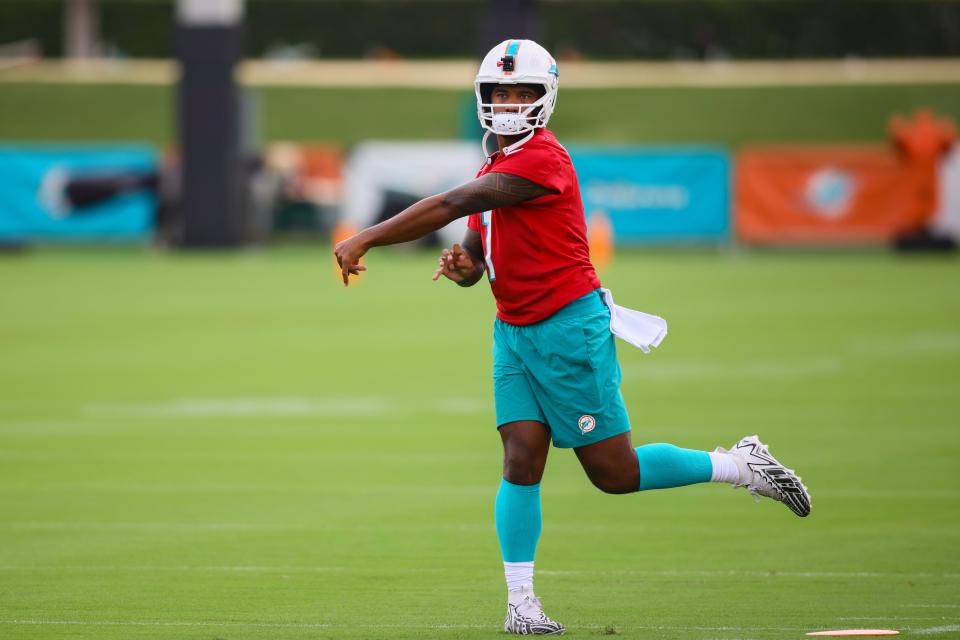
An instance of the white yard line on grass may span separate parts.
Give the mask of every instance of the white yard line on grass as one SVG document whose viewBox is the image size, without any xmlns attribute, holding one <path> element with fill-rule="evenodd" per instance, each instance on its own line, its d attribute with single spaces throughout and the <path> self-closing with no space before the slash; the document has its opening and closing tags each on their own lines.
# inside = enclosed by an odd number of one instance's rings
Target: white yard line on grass
<svg viewBox="0 0 960 640">
<path fill-rule="evenodd" d="M 687 571 L 674 571 L 670 570 L 658 571 L 632 570 L 602 571 L 558 570 L 554 571 L 538 569 L 538 574 L 543 575 L 569 576 L 606 575 L 677 577 L 717 577 L 730 576 L 784 578 L 939 578 L 955 579 L 960 578 L 960 573 L 905 572 L 843 571 L 813 572 L 781 571 L 718 570 L 712 571 L 691 570 Z"/>
<path fill-rule="evenodd" d="M 488 496 L 491 492 L 489 486 L 451 486 L 426 485 L 415 483 L 398 483 L 381 487 L 352 487 L 309 485 L 275 485 L 267 484 L 253 485 L 153 484 L 149 485 L 78 483 L 46 483 L 42 485 L 20 486 L 14 485 L 0 486 L 0 494 L 34 495 L 38 492 L 49 492 L 74 495 L 89 493 L 123 494 L 200 493 L 252 494 L 275 493 L 312 494 L 341 497 L 345 495 L 378 496 L 385 494 L 410 494 L 416 492 L 417 496 L 432 495 L 454 495 L 461 497 L 467 495 Z M 473 456 L 450 456 L 443 454 L 447 460 L 476 461 Z M 44 528 L 45 524 L 25 523 L 15 528 L 31 527 Z M 555 491 L 552 495 L 572 495 L 573 490 L 563 492 Z M 317 456 L 317 463 L 326 461 L 322 456 Z M 165 459 L 179 459 L 173 457 Z"/>
<path fill-rule="evenodd" d="M 710 360 L 699 360 L 691 359 L 660 363 L 653 367 L 638 363 L 630 363 L 622 365 L 624 379 L 628 381 L 639 379 L 648 380 L 707 379 L 727 379 L 732 378 L 755 379 L 789 379 L 815 377 L 837 373 L 843 370 L 843 361 L 836 357 L 817 357 L 806 359 L 798 359 L 788 362 L 763 360 L 733 364 Z"/>
<path fill-rule="evenodd" d="M 910 629 L 909 631 L 914 634 L 925 635 L 952 633 L 960 632 L 960 625 L 946 625 L 944 626 L 916 629 Z"/>
<path fill-rule="evenodd" d="M 928 617 L 913 617 L 891 616 L 848 616 L 846 617 L 837 617 L 836 620 L 845 621 L 883 621 L 887 622 L 908 621 L 918 621 L 927 622 L 944 621 L 948 619 L 944 616 Z"/>
<path fill-rule="evenodd" d="M 445 523 L 427 521 L 411 522 L 384 521 L 376 524 L 364 524 L 351 521 L 324 523 L 309 522 L 295 523 L 203 522 L 131 522 L 127 521 L 109 522 L 68 522 L 62 521 L 0 522 L 0 531 L 124 531 L 154 534 L 169 532 L 181 532 L 218 534 L 224 532 L 287 533 L 291 532 L 310 533 L 349 533 L 430 532 L 490 533 L 494 527 L 493 522 Z M 655 522 L 626 525 L 612 525 L 583 523 L 573 524 L 556 523 L 551 529 L 556 532 L 589 533 L 602 534 L 608 532 L 644 534 L 652 532 L 696 529 L 695 525 L 672 525 Z M 932 573 L 917 574 L 863 572 L 811 573 L 795 572 L 780 575 L 809 576 L 847 575 L 863 577 L 901 575 L 960 577 L 960 573 Z M 933 537 L 947 538 L 960 536 L 954 528 L 926 528 L 922 534 Z M 582 575 L 582 571 L 557 571 L 554 575 Z M 621 575 L 631 575 L 626 571 Z"/>
<path fill-rule="evenodd" d="M 488 399 L 455 397 L 424 403 L 417 403 L 404 407 L 386 397 L 293 397 L 178 398 L 154 403 L 134 403 L 124 404 L 98 403 L 85 405 L 80 409 L 85 416 L 100 417 L 175 418 L 262 417 L 312 417 L 373 415 L 421 412 L 425 410 L 440 414 L 464 415 L 492 412 L 492 401 Z"/>
<path fill-rule="evenodd" d="M 433 410 L 438 413 L 461 415 L 493 413 L 493 405 L 492 398 L 449 397 L 433 401 L 430 405 Z"/>
<path fill-rule="evenodd" d="M 47 620 L 28 619 L 24 620 L 0 620 L 0 624 L 13 625 L 40 625 L 63 626 L 146 626 L 169 627 L 235 627 L 298 628 L 329 628 L 330 625 L 319 623 L 246 623 L 203 621 L 128 621 L 106 620 Z"/>
<path fill-rule="evenodd" d="M 351 629 L 390 630 L 417 629 L 436 630 L 453 629 L 495 629 L 497 625 L 489 624 L 370 624 L 355 623 L 341 624 L 317 623 L 224 622 L 216 621 L 138 621 L 100 620 L 62 620 L 20 619 L 4 620 L 0 619 L 0 624 L 11 625 L 91 626 L 134 626 L 240 628 L 244 627 L 293 629 L 297 628 L 318 629 Z M 623 630 L 637 629 L 663 631 L 751 632 L 762 631 L 787 632 L 799 632 L 805 629 L 793 627 L 738 627 L 720 626 L 714 627 L 700 626 L 640 625 L 622 625 Z M 569 629 L 595 630 L 607 628 L 600 625 L 567 625 Z"/>
<path fill-rule="evenodd" d="M 7 483 L 0 487 L 0 493 L 23 495 L 39 491 L 69 494 L 99 492 L 116 494 L 182 492 L 245 493 L 304 493 L 370 495 L 412 492 L 423 494 L 490 495 L 490 485 L 439 485 L 414 482 L 364 487 L 350 487 L 309 484 L 275 484 L 267 483 L 247 484 L 151 483 L 147 484 L 104 482 L 59 482 L 47 480 L 41 483 L 34 482 L 21 484 Z M 960 498 L 960 491 L 945 489 L 913 490 L 842 488 L 822 488 L 817 490 L 817 497 L 835 500 L 859 500 L 863 499 L 894 500 L 904 499 L 937 501 Z M 284 455 L 285 459 L 304 457 L 323 463 L 353 460 L 360 462 L 391 462 L 397 459 L 396 453 L 367 452 L 351 454 L 327 454 L 320 451 L 316 453 L 302 452 Z M 238 454 L 180 451 L 149 453 L 137 452 L 138 459 L 177 460 L 214 458 L 224 460 L 262 459 L 262 455 L 246 453 Z M 490 458 L 489 453 L 442 452 L 413 458 L 403 457 L 404 463 L 419 462 L 427 465 L 431 456 L 442 456 L 447 462 L 472 463 L 482 464 Z M 0 457 L 22 459 L 28 455 L 32 459 L 64 459 L 76 456 L 69 452 L 39 455 L 34 451 L 25 453 L 0 452 Z M 555 526 L 586 530 L 605 531 L 613 529 L 622 530 L 623 525 L 609 526 L 600 524 L 584 525 L 564 525 L 559 523 Z M 583 490 L 578 487 L 552 487 L 551 496 L 583 495 Z M 692 491 L 677 498 L 700 500 L 705 495 Z M 117 453 L 117 459 L 132 455 Z M 116 434 L 128 429 L 115 429 Z M 0 432 L 6 426 L 0 423 Z M 81 433 L 90 433 L 86 428 Z"/>
<path fill-rule="evenodd" d="M 430 624 L 371 624 L 289 623 L 200 621 L 86 620 L 14 619 L 0 619 L 1 625 L 42 626 L 102 626 L 243 628 L 308 629 L 350 629 L 389 630 L 419 629 L 434 630 L 493 629 L 495 625 L 485 624 Z M 636 629 L 652 631 L 682 631 L 751 633 L 760 631 L 787 632 L 802 632 L 808 629 L 793 627 L 740 627 L 718 626 L 622 625 L 622 632 Z M 960 625 L 945 625 L 935 627 L 902 629 L 910 634 L 925 635 L 934 635 L 960 632 Z M 603 629 L 606 627 L 595 625 L 567 625 L 570 629 L 593 630 Z"/>
<path fill-rule="evenodd" d="M 107 531 L 126 530 L 166 531 L 173 530 L 220 531 L 238 531 L 299 530 L 299 527 L 289 526 L 283 526 L 279 528 L 269 525 L 261 525 L 246 523 L 148 523 L 126 522 L 26 522 L 22 523 L 9 523 L 0 525 L 0 529 L 25 530 L 102 530 Z M 316 527 L 309 527 L 313 529 L 321 529 Z"/>
<path fill-rule="evenodd" d="M 138 571 L 149 572 L 160 571 L 193 572 L 308 573 L 336 572 L 355 573 L 375 572 L 398 573 L 436 573 L 446 571 L 439 568 L 364 569 L 346 566 L 276 566 L 254 565 L 16 565 L 0 565 L 0 571 Z M 552 576 L 635 576 L 688 578 L 693 577 L 713 578 L 742 577 L 771 578 L 844 578 L 920 579 L 925 578 L 955 579 L 960 578 L 960 573 L 929 573 L 919 572 L 907 573 L 885 572 L 807 572 L 744 570 L 691 570 L 685 571 L 671 570 L 561 571 L 539 570 L 538 574 Z M 942 618 L 911 618 L 917 620 L 936 620 Z"/>
<path fill-rule="evenodd" d="M 75 565 L 63 566 L 49 565 L 45 566 L 29 565 L 0 565 L 0 571 L 41 571 L 108 572 L 121 571 L 154 573 L 160 571 L 194 573 L 293 573 L 368 573 L 375 574 L 394 573 L 413 574 L 428 573 L 441 573 L 445 569 L 418 568 L 400 568 L 388 570 L 338 566 L 286 567 L 257 566 L 253 565 L 190 566 L 124 565 Z"/>
<path fill-rule="evenodd" d="M 889 356 L 904 355 L 928 355 L 942 357 L 948 357 L 960 353 L 960 332 L 915 332 L 895 339 L 861 338 L 854 341 L 847 349 L 853 353 Z"/>
<path fill-rule="evenodd" d="M 83 407 L 83 414 L 98 416 L 198 418 L 239 417 L 326 416 L 332 415 L 383 414 L 394 409 L 385 397 L 346 397 L 324 398 L 296 397 L 240 397 L 236 398 L 178 398 L 165 402 L 142 404 L 91 404 Z"/>
<path fill-rule="evenodd" d="M 633 362 L 622 365 L 625 381 L 637 380 L 670 381 L 686 379 L 785 379 L 820 377 L 843 372 L 854 356 L 858 364 L 863 354 L 880 356 L 923 355 L 949 357 L 960 353 L 960 332 L 918 332 L 897 339 L 884 340 L 876 338 L 859 339 L 848 345 L 843 354 L 793 358 L 788 362 L 777 360 L 757 360 L 733 364 L 712 359 L 680 358 L 650 366 L 645 363 Z"/>
</svg>

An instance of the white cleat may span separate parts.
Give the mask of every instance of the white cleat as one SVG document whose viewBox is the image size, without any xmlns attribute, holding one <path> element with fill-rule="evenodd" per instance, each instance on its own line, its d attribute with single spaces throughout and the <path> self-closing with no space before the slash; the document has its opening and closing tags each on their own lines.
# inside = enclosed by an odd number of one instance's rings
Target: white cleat
<svg viewBox="0 0 960 640">
<path fill-rule="evenodd" d="M 520 592 L 511 592 L 506 617 L 504 624 L 504 632 L 519 635 L 562 635 L 566 629 L 562 624 L 547 617 L 538 598 L 534 595 L 532 587 L 524 586 Z"/>
<path fill-rule="evenodd" d="M 811 497 L 800 477 L 791 469 L 787 468 L 771 455 L 767 446 L 759 441 L 758 435 L 743 437 L 729 451 L 718 447 L 718 452 L 731 454 L 735 456 L 741 469 L 741 483 L 734 486 L 745 486 L 749 492 L 755 496 L 764 496 L 785 503 L 797 516 L 804 517 L 809 516 L 811 509 Z"/>
</svg>

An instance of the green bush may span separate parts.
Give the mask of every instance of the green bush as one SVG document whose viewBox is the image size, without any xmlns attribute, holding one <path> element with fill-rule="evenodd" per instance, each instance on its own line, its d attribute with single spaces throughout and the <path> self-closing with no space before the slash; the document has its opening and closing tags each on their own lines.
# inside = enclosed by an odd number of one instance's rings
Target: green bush
<svg viewBox="0 0 960 640">
<path fill-rule="evenodd" d="M 949 0 L 541 0 L 532 35 L 561 57 L 666 59 L 723 56 L 738 58 L 816 58 L 852 55 L 868 57 L 960 56 L 960 2 Z M 483 0 L 247 0 L 247 55 L 257 57 L 283 46 L 300 45 L 311 55 L 336 58 L 394 54 L 404 57 L 471 57 L 489 48 L 490 3 Z M 172 0 L 100 0 L 102 39 L 121 54 L 137 57 L 168 57 L 174 53 L 174 4 Z M 0 0 L 0 43 L 36 37 L 47 56 L 62 54 L 62 0 Z M 509 28 L 503 30 L 502 37 L 525 35 Z M 497 19 L 511 25 L 510 19 L 498 14 Z"/>
</svg>

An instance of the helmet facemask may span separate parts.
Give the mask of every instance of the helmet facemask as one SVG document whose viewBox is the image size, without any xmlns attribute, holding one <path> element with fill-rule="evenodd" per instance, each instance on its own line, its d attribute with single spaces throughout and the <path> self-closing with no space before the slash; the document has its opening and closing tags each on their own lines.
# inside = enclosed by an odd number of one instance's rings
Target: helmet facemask
<svg viewBox="0 0 960 640">
<path fill-rule="evenodd" d="M 531 132 L 537 128 L 545 127 L 556 101 L 556 90 L 544 85 L 529 83 L 517 83 L 531 86 L 541 95 L 534 103 L 492 103 L 492 93 L 498 83 L 481 83 L 477 82 L 476 86 L 478 117 L 483 127 L 492 133 L 500 135 L 517 135 Z"/>
</svg>

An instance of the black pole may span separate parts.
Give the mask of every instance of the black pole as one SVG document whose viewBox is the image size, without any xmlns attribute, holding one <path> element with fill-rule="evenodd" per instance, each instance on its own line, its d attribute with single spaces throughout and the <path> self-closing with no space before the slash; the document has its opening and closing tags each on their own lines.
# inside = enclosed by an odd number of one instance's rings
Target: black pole
<svg viewBox="0 0 960 640">
<path fill-rule="evenodd" d="M 242 189 L 243 179 L 238 91 L 234 78 L 234 69 L 241 55 L 243 0 L 178 0 L 177 50 L 181 68 L 179 91 L 179 112 L 182 161 L 182 201 L 183 225 L 182 246 L 199 248 L 234 247 L 244 243 Z"/>
<path fill-rule="evenodd" d="M 509 38 L 524 38 L 539 41 L 540 37 L 540 16 L 536 0 L 489 0 L 482 27 L 479 31 L 482 39 L 478 46 L 478 52 L 481 57 L 498 43 Z"/>
</svg>

